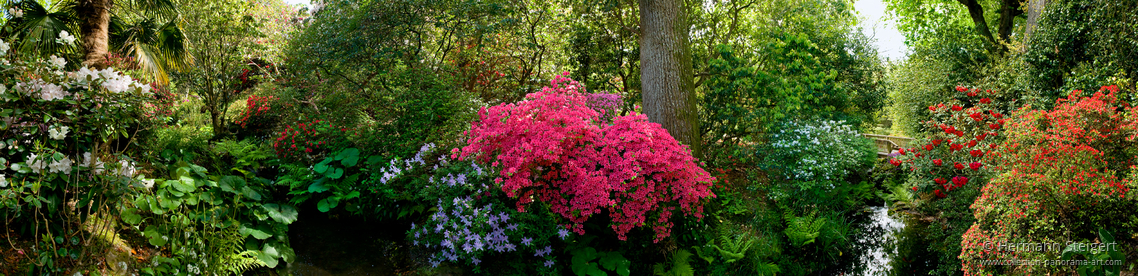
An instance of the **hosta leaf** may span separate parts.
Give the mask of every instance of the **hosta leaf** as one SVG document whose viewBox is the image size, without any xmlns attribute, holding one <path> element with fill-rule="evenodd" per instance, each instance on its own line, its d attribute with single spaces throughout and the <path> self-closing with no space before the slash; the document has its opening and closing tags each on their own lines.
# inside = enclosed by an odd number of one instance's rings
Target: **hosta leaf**
<svg viewBox="0 0 1138 276">
<path fill-rule="evenodd" d="M 298 212 L 295 208 L 289 205 L 281 205 L 273 203 L 262 205 L 262 206 L 269 214 L 270 217 L 274 219 L 274 220 L 283 224 L 291 224 L 297 220 Z"/>
</svg>

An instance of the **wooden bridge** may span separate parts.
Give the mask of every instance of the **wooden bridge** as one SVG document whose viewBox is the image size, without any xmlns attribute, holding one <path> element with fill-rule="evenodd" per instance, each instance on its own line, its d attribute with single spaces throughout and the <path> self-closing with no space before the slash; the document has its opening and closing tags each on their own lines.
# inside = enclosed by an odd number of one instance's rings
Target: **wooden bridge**
<svg viewBox="0 0 1138 276">
<path fill-rule="evenodd" d="M 886 156 L 896 150 L 909 146 L 910 141 L 914 140 L 913 138 L 896 136 L 869 134 L 861 134 L 864 136 L 874 140 L 877 150 L 877 154 L 880 156 Z"/>
</svg>

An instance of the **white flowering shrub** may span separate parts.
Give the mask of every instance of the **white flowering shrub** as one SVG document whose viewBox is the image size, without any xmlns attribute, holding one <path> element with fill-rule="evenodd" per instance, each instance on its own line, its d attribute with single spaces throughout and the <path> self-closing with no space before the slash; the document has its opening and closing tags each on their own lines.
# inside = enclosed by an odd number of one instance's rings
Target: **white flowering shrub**
<svg viewBox="0 0 1138 276">
<path fill-rule="evenodd" d="M 111 210 L 115 199 L 151 185 L 140 176 L 132 160 L 123 154 L 135 134 L 146 122 L 140 120 L 141 106 L 151 100 L 150 88 L 111 68 L 100 70 L 82 68 L 76 71 L 67 71 L 67 61 L 55 56 L 46 58 L 9 52 L 11 46 L 0 40 L 0 218 L 12 225 L 25 225 L 21 231 L 31 231 L 39 241 L 44 235 L 50 241 L 39 244 L 34 257 L 38 260 L 50 260 L 64 252 L 73 259 L 82 251 L 80 244 L 59 241 L 85 238 L 90 233 L 82 231 L 61 231 L 65 229 L 78 229 L 89 220 Z M 64 42 L 74 42 L 69 34 L 60 34 Z"/>
<path fill-rule="evenodd" d="M 845 180 L 852 170 L 871 165 L 875 157 L 874 147 L 872 141 L 862 136 L 852 127 L 840 121 L 792 121 L 785 123 L 781 129 L 771 135 L 767 157 L 763 163 L 764 168 L 776 173 L 783 180 L 791 182 L 797 189 L 804 190 L 818 187 L 828 189 L 834 188 L 834 184 Z"/>
</svg>

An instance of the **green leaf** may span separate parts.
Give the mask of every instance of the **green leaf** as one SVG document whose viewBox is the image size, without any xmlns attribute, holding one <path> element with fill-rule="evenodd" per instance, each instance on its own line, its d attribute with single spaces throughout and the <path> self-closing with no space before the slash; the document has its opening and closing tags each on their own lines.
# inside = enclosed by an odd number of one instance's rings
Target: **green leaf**
<svg viewBox="0 0 1138 276">
<path fill-rule="evenodd" d="M 267 253 L 263 251 L 253 251 L 253 255 L 261 262 L 265 264 L 268 268 L 275 268 L 276 265 L 278 265 L 278 258 Z"/>
<path fill-rule="evenodd" d="M 321 162 L 314 165 L 313 169 L 316 173 L 320 174 L 324 174 L 327 170 L 329 168 L 328 164 L 330 160 L 331 159 L 325 159 L 325 160 Z"/>
<path fill-rule="evenodd" d="M 259 193 L 251 187 L 247 186 L 244 186 L 242 190 L 242 194 L 246 197 L 251 199 L 255 201 L 260 201 L 262 198 L 261 194 Z"/>
<path fill-rule="evenodd" d="M 266 210 L 271 218 L 280 223 L 285 224 L 290 224 L 296 221 L 298 214 L 297 210 L 293 207 L 289 205 L 281 205 L 274 203 L 266 204 L 261 207 Z"/>
<path fill-rule="evenodd" d="M 142 219 L 140 215 L 136 214 L 136 209 L 132 208 L 126 208 L 121 212 L 120 217 L 124 222 L 132 225 L 136 225 L 140 223 Z"/>
<path fill-rule="evenodd" d="M 328 190 L 329 188 L 328 187 L 324 185 L 324 183 L 326 179 L 324 178 L 320 178 L 322 179 L 319 179 L 308 187 L 308 192 L 311 193 L 320 193 Z"/>
<path fill-rule="evenodd" d="M 1115 243 L 1115 240 L 1113 236 L 1108 230 L 1104 229 L 1099 229 L 1098 234 L 1101 242 L 1105 244 L 1111 244 Z"/>
<path fill-rule="evenodd" d="M 339 198 L 337 197 L 328 197 L 318 202 L 318 210 L 321 212 L 327 212 L 339 205 L 338 204 Z"/>
<path fill-rule="evenodd" d="M 232 193 L 237 194 L 237 191 L 241 189 L 246 185 L 246 181 L 239 177 L 230 175 L 222 178 L 217 182 L 223 191 Z"/>
<path fill-rule="evenodd" d="M 197 188 L 194 184 L 194 180 L 186 176 L 182 176 L 178 181 L 171 180 L 166 182 L 179 191 L 185 193 L 193 192 Z"/>
<path fill-rule="evenodd" d="M 344 170 L 340 168 L 336 168 L 333 170 L 331 169 L 325 172 L 324 176 L 329 178 L 332 179 L 338 179 L 342 177 L 344 172 Z"/>
<path fill-rule="evenodd" d="M 348 148 L 339 154 L 344 158 L 337 157 L 337 159 L 342 159 L 341 164 L 346 167 L 351 167 L 355 166 L 358 162 L 359 158 L 359 150 L 355 148 Z"/>
<path fill-rule="evenodd" d="M 163 234 L 159 233 L 157 227 L 151 225 L 146 228 L 143 232 L 143 236 L 148 238 L 149 243 L 155 246 L 164 246 L 167 242 L 167 238 L 163 238 Z"/>
<path fill-rule="evenodd" d="M 250 224 L 242 223 L 238 230 L 238 232 L 244 236 L 252 235 L 255 238 L 261 240 L 267 239 L 273 235 L 267 232 L 263 227 L 258 227 L 254 228 L 249 225 Z"/>
</svg>

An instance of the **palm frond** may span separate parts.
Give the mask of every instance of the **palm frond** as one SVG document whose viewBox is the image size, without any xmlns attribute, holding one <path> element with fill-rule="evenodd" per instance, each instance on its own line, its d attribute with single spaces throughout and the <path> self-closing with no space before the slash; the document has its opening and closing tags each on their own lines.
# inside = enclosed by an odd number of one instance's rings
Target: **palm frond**
<svg viewBox="0 0 1138 276">
<path fill-rule="evenodd" d="M 144 19 L 133 24 L 128 24 L 117 18 L 112 18 L 112 42 L 117 45 L 118 52 L 128 55 L 133 56 L 145 73 L 152 76 L 154 80 L 163 85 L 169 82 L 169 74 L 173 71 L 179 71 L 188 67 L 189 60 L 185 50 L 185 38 L 175 19 L 161 25 L 156 24 L 153 18 Z"/>
<path fill-rule="evenodd" d="M 24 16 L 20 18 L 13 18 L 5 24 L 12 27 L 12 34 L 4 34 L 4 36 L 12 36 L 20 51 L 38 53 L 42 55 L 71 52 L 78 50 L 77 44 L 67 45 L 56 43 L 56 39 L 62 31 L 67 31 L 76 36 L 77 20 L 73 9 L 68 7 L 74 6 L 68 2 L 57 3 L 49 9 L 45 7 L 36 1 L 25 0 L 16 2 L 15 6 L 24 11 Z"/>
</svg>

